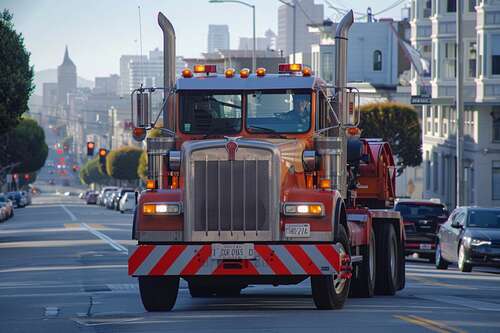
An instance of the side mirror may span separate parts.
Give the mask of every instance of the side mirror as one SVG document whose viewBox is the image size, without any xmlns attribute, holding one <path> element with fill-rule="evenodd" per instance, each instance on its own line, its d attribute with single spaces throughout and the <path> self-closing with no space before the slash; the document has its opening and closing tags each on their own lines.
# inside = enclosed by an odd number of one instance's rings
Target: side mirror
<svg viewBox="0 0 500 333">
<path fill-rule="evenodd" d="M 452 228 L 461 229 L 463 227 L 459 222 L 455 220 L 456 221 L 452 221 L 451 226 Z"/>
</svg>

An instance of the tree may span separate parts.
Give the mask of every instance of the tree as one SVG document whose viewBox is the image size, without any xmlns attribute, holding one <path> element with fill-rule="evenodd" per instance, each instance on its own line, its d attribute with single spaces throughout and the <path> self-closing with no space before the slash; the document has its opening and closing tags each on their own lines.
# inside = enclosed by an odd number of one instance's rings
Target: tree
<svg viewBox="0 0 500 333">
<path fill-rule="evenodd" d="M 5 148 L 9 164 L 17 164 L 10 173 L 29 173 L 37 171 L 43 166 L 48 155 L 48 148 L 45 139 L 45 133 L 35 120 L 28 118 L 23 118 L 17 126 L 7 134 L 8 143 Z"/>
<path fill-rule="evenodd" d="M 144 150 L 141 154 L 139 161 L 138 169 L 137 171 L 138 175 L 141 179 L 145 181 L 147 179 L 148 173 L 148 165 L 147 152 L 145 151 Z"/>
<path fill-rule="evenodd" d="M 93 158 L 95 159 L 90 160 L 81 168 L 80 173 L 80 179 L 82 183 L 89 185 L 93 183 L 104 185 L 109 184 L 112 180 L 112 178 L 102 173 L 100 170 L 98 157 Z"/>
<path fill-rule="evenodd" d="M 29 64 L 30 53 L 26 51 L 22 35 L 17 33 L 14 29 L 12 21 L 13 16 L 5 9 L 0 15 L 0 115 L 0 133 L 6 133 L 15 127 L 19 123 L 21 115 L 28 110 L 28 100 L 33 89 L 33 68 Z"/>
<path fill-rule="evenodd" d="M 107 156 L 106 165 L 107 174 L 114 178 L 122 180 L 134 180 L 138 179 L 137 169 L 138 171 L 139 160 L 143 150 L 135 147 L 123 147 L 116 150 L 111 151 Z"/>
<path fill-rule="evenodd" d="M 361 106 L 360 128 L 362 129 L 362 137 L 369 138 L 380 138 L 390 143 L 393 152 L 397 159 L 398 175 L 402 173 L 407 166 L 417 166 L 421 164 L 422 160 L 421 131 L 417 111 L 409 105 L 392 102 L 384 102 L 382 103 L 372 103 Z"/>
</svg>

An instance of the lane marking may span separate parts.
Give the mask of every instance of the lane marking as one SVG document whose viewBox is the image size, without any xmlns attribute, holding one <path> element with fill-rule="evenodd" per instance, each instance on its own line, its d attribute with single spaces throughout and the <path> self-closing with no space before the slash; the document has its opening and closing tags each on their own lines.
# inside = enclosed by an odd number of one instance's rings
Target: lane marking
<svg viewBox="0 0 500 333">
<path fill-rule="evenodd" d="M 408 276 L 408 279 L 416 281 L 426 285 L 438 287 L 443 287 L 453 289 L 473 290 L 477 290 L 478 288 L 467 286 L 459 285 L 455 285 L 441 282 L 433 281 L 429 278 L 418 277 L 412 276 Z"/>
<path fill-rule="evenodd" d="M 84 230 L 84 228 L 82 228 L 81 224 L 77 223 L 65 223 L 64 226 L 65 228 L 72 229 L 77 229 Z M 106 230 L 110 230 L 110 229 L 101 224 L 95 223 L 90 223 L 89 226 L 95 229 Z"/>
<path fill-rule="evenodd" d="M 47 248 L 56 247 L 69 247 L 80 246 L 103 245 L 103 239 L 89 239 L 87 240 L 59 240 L 37 241 L 30 241 L 8 242 L 4 243 L 0 242 L 0 249 L 13 248 L 36 248 L 49 247 Z M 119 243 L 129 245 L 136 245 L 138 241 L 130 240 L 118 240 Z"/>
<path fill-rule="evenodd" d="M 75 215 L 64 205 L 60 205 L 60 208 L 61 206 L 64 211 L 65 209 L 65 211 L 71 219 L 73 221 L 77 221 L 77 219 Z"/>
<path fill-rule="evenodd" d="M 101 269 L 117 269 L 128 268 L 128 265 L 89 265 L 87 266 L 50 266 L 28 267 L 20 267 L 16 268 L 4 269 L 0 270 L 0 273 L 6 273 L 27 272 L 53 271 L 63 270 L 61 271 L 70 270 L 78 270 Z"/>
<path fill-rule="evenodd" d="M 447 325 L 428 319 L 424 318 L 414 315 L 394 315 L 394 317 L 403 321 L 422 327 L 426 328 L 431 331 L 441 333 L 467 333 L 462 330 L 456 329 Z"/>
<path fill-rule="evenodd" d="M 113 248 L 119 252 L 128 255 L 128 249 L 125 247 L 121 245 L 106 235 L 96 230 L 87 224 L 85 223 L 81 223 L 80 225 L 88 231 L 97 237 L 106 242 Z"/>
<path fill-rule="evenodd" d="M 415 297 L 436 302 L 446 303 L 474 309 L 482 311 L 489 311 L 498 312 L 500 311 L 500 307 L 498 303 L 492 303 L 474 300 L 469 298 L 465 298 L 454 296 L 439 295 L 441 296 L 434 295 L 415 295 Z"/>
<path fill-rule="evenodd" d="M 57 307 L 45 307 L 45 316 L 57 316 L 59 313 L 59 308 Z"/>
</svg>

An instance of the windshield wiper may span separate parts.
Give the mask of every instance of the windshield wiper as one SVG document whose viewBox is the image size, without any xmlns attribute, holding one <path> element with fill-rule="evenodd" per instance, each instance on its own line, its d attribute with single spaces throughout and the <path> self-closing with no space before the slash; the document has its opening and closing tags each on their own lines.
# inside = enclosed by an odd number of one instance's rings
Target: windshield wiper
<svg viewBox="0 0 500 333">
<path fill-rule="evenodd" d="M 271 128 L 257 126 L 253 126 L 253 125 L 251 126 L 246 127 L 251 130 L 258 130 L 254 132 L 257 133 L 267 133 L 276 135 L 280 137 L 281 138 L 286 138 L 285 136 L 279 133 L 275 130 Z"/>
</svg>

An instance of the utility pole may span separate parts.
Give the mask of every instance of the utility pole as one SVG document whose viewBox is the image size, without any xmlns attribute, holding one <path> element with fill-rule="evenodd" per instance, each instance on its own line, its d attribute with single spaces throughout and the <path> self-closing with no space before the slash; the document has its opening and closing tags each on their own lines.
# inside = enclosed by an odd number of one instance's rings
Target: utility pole
<svg viewBox="0 0 500 333">
<path fill-rule="evenodd" d="M 462 24 L 463 0 L 457 0 L 456 11 L 456 111 L 457 117 L 456 122 L 457 126 L 456 137 L 456 155 L 457 159 L 456 166 L 456 177 L 457 181 L 456 192 L 456 206 L 462 206 L 465 204 L 464 199 L 464 174 L 463 157 L 464 153 L 463 122 L 464 117 L 463 115 L 464 111 L 463 90 L 463 37 Z"/>
</svg>

